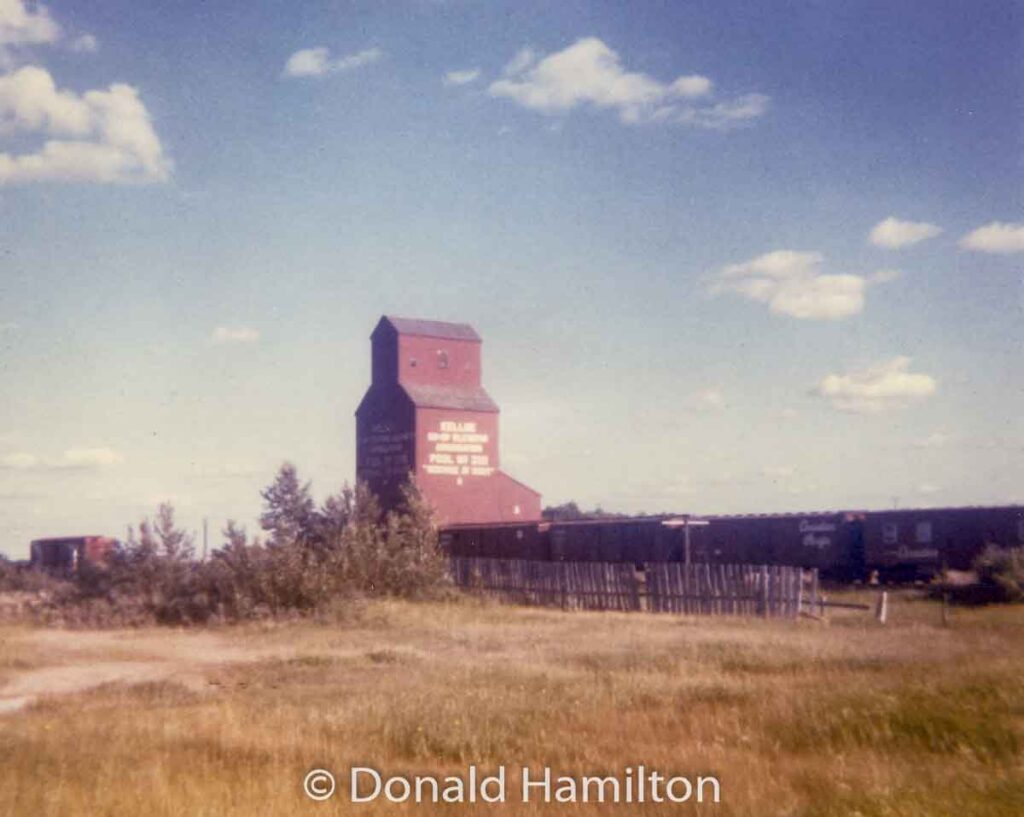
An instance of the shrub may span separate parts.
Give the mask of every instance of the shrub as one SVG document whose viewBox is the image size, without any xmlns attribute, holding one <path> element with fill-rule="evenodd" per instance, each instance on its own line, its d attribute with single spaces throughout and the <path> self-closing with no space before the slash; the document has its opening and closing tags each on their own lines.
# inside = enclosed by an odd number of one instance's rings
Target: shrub
<svg viewBox="0 0 1024 817">
<path fill-rule="evenodd" d="M 22 592 L 33 593 L 52 592 L 68 583 L 65 580 L 31 568 L 30 565 L 14 563 L 0 556 L 0 592 Z"/>
<path fill-rule="evenodd" d="M 70 580 L 58 580 L 39 572 L 0 565 L 0 589 L 24 589 L 37 594 L 30 606 L 34 619 L 76 625 L 190 624 L 336 612 L 358 595 L 388 595 L 416 598 L 439 595 L 448 586 L 447 564 L 440 550 L 430 507 L 411 483 L 404 491 L 402 507 L 384 515 L 376 498 L 364 485 L 346 486 L 318 508 L 310 499 L 309 485 L 301 483 L 293 466 L 285 463 L 271 486 L 261 493 L 265 503 L 261 521 L 269 541 L 252 540 L 231 520 L 223 532 L 225 543 L 205 561 L 195 561 L 192 537 L 176 526 L 173 507 L 163 503 L 153 520 L 144 519 L 126 542 L 112 552 L 104 566 L 83 562 Z"/>
<path fill-rule="evenodd" d="M 992 589 L 998 601 L 1013 602 L 1024 602 L 1024 548 L 1004 548 L 994 545 L 988 545 L 983 552 L 974 559 L 973 566 L 982 585 Z"/>
<path fill-rule="evenodd" d="M 413 483 L 409 482 L 403 489 L 403 500 L 400 508 L 382 517 L 376 498 L 363 486 L 357 486 L 353 515 L 341 538 L 344 570 L 353 588 L 364 593 L 419 598 L 441 594 L 448 585 L 447 562 L 440 550 L 432 510 Z"/>
</svg>

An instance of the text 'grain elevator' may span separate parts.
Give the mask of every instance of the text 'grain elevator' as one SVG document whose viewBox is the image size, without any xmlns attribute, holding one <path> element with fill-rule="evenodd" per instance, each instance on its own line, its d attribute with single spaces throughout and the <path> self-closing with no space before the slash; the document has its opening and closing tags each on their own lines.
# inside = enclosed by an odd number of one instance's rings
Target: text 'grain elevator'
<svg viewBox="0 0 1024 817">
<path fill-rule="evenodd" d="M 357 444 L 357 479 L 366 483 L 387 509 L 397 504 L 402 484 L 410 473 L 426 499 L 435 507 L 439 524 L 536 520 L 540 518 L 540 494 L 505 474 L 499 467 L 499 409 L 481 385 L 481 338 L 470 325 L 383 316 L 372 333 L 372 383 L 356 412 Z"/>
</svg>

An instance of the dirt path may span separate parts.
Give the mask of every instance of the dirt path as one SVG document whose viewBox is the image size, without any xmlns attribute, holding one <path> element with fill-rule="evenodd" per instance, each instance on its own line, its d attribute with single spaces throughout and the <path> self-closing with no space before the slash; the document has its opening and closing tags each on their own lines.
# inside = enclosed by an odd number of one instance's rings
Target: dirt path
<svg viewBox="0 0 1024 817">
<path fill-rule="evenodd" d="M 18 672 L 0 687 L 0 715 L 17 711 L 43 697 L 75 694 L 108 683 L 134 684 L 173 680 L 195 689 L 205 688 L 209 670 L 218 666 L 292 657 L 296 651 L 288 647 L 240 645 L 220 635 L 207 632 L 186 633 L 170 631 L 161 633 L 85 632 L 54 630 L 41 630 L 27 633 L 12 640 L 14 649 L 29 649 L 33 654 L 42 656 L 44 665 Z"/>
</svg>

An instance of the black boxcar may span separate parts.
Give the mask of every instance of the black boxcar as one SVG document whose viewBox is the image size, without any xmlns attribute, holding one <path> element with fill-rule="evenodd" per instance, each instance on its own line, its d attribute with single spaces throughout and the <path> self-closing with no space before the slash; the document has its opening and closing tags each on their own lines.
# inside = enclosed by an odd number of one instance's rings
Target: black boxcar
<svg viewBox="0 0 1024 817">
<path fill-rule="evenodd" d="M 827 575 L 837 578 L 861 578 L 865 569 L 864 551 L 861 534 L 862 514 L 853 512 L 822 512 L 824 513 L 707 516 L 708 526 L 693 530 L 694 561 L 703 562 L 793 565 L 808 568 L 817 568 Z"/>
<path fill-rule="evenodd" d="M 476 524 L 454 525 L 443 528 L 440 533 L 440 546 L 452 556 L 510 559 L 547 560 L 551 559 L 547 534 L 547 523 L 525 522 L 520 523 Z"/>
<path fill-rule="evenodd" d="M 1004 506 L 871 511 L 838 511 L 752 515 L 728 515 L 699 518 L 680 516 L 617 517 L 556 522 L 508 523 L 450 526 L 442 530 L 441 543 L 451 555 L 536 560 L 625 562 L 629 563 L 685 561 L 688 530 L 692 562 L 792 565 L 819 569 L 825 577 L 843 580 L 865 579 L 875 569 L 890 579 L 914 579 L 931 575 L 945 567 L 965 570 L 988 543 L 1007 547 L 1024 546 L 1024 506 Z"/>
<path fill-rule="evenodd" d="M 989 544 L 1011 547 L 1024 546 L 1024 506 L 1003 506 L 999 507 L 977 507 L 906 509 L 874 512 L 867 515 L 864 525 L 867 561 L 872 566 L 888 574 L 909 576 L 934 574 L 944 567 L 962 570 L 970 569 L 973 558 Z"/>
</svg>

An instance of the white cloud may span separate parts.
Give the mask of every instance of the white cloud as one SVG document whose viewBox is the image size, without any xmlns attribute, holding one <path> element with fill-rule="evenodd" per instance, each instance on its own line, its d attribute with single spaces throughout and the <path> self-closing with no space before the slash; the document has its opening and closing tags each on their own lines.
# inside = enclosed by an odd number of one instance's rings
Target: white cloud
<svg viewBox="0 0 1024 817">
<path fill-rule="evenodd" d="M 61 30 L 45 6 L 31 3 L 26 4 L 23 0 L 0 0 L 0 49 L 9 45 L 20 46 L 55 42 L 61 37 Z"/>
<path fill-rule="evenodd" d="M 98 50 L 99 46 L 97 38 L 89 32 L 81 35 L 71 42 L 70 46 L 72 51 L 83 53 L 94 53 Z"/>
<path fill-rule="evenodd" d="M 693 98 L 705 96 L 711 93 L 713 84 L 709 78 L 698 75 L 692 75 L 690 76 L 681 76 L 674 81 L 671 86 L 671 90 L 675 95 L 685 98 Z"/>
<path fill-rule="evenodd" d="M 715 130 L 725 130 L 742 125 L 766 114 L 771 100 L 768 96 L 761 94 L 747 94 L 733 100 L 720 102 L 708 107 L 692 107 L 680 109 L 674 112 L 669 112 L 674 121 L 683 124 L 689 124 Z M 666 109 L 660 109 L 657 114 L 663 114 Z"/>
<path fill-rule="evenodd" d="M 90 469 L 114 465 L 123 462 L 123 457 L 117 452 L 107 447 L 87 448 L 67 449 L 60 458 L 55 460 L 44 460 L 33 454 L 26 452 L 16 452 L 0 457 L 0 469 L 52 471 Z"/>
<path fill-rule="evenodd" d="M 971 232 L 959 241 L 960 248 L 993 254 L 1008 254 L 1024 252 L 1024 224 L 1014 223 L 993 222 Z"/>
<path fill-rule="evenodd" d="M 328 49 L 323 47 L 299 50 L 292 54 L 287 61 L 283 72 L 285 76 L 293 77 L 310 76 L 319 76 L 327 73 L 329 69 Z"/>
<path fill-rule="evenodd" d="M 619 55 L 598 38 L 583 38 L 563 50 L 541 58 L 529 48 L 522 49 L 505 68 L 503 77 L 491 83 L 488 90 L 492 96 L 509 98 L 526 108 L 546 113 L 563 113 L 582 105 L 617 111 L 621 121 L 632 124 L 644 122 L 673 122 L 720 129 L 738 125 L 764 114 L 767 109 L 768 97 L 751 95 L 713 105 L 697 106 L 691 100 L 710 96 L 713 87 L 710 78 L 698 75 L 681 76 L 669 83 L 663 83 L 643 73 L 626 71 L 621 65 Z"/>
<path fill-rule="evenodd" d="M 913 245 L 940 234 L 942 230 L 939 226 L 925 222 L 904 221 L 890 216 L 873 227 L 869 234 L 869 241 L 876 246 L 891 249 L 895 249 Z"/>
<path fill-rule="evenodd" d="M 535 62 L 537 58 L 536 52 L 531 47 L 523 47 L 516 54 L 503 68 L 503 74 L 506 76 L 512 76 L 517 75 L 523 72 Z"/>
<path fill-rule="evenodd" d="M 864 277 L 850 274 L 822 274 L 821 269 L 823 258 L 821 253 L 784 250 L 776 250 L 742 263 L 729 265 L 718 271 L 712 292 L 717 293 L 725 291 L 735 292 L 753 300 L 768 304 L 772 312 L 802 319 L 823 320 L 838 320 L 860 313 L 863 309 L 868 282 Z"/>
<path fill-rule="evenodd" d="M 55 466 L 60 468 L 75 469 L 94 468 L 108 466 L 123 462 L 123 457 L 117 452 L 109 448 L 101 447 L 99 448 L 77 448 L 66 450 L 62 458 Z"/>
<path fill-rule="evenodd" d="M 924 495 L 929 495 L 937 493 L 941 491 L 941 487 L 930 483 L 926 483 L 918 486 L 918 493 Z"/>
<path fill-rule="evenodd" d="M 911 357 L 900 356 L 866 368 L 845 374 L 830 374 L 821 380 L 816 390 L 818 395 L 829 400 L 836 409 L 861 413 L 870 413 L 905 408 L 910 402 L 928 397 L 935 393 L 937 387 L 935 379 L 927 374 L 909 372 Z"/>
<path fill-rule="evenodd" d="M 469 84 L 478 79 L 481 73 L 479 69 L 474 68 L 465 70 L 451 71 L 446 74 L 443 80 L 444 86 L 460 86 Z"/>
<path fill-rule="evenodd" d="M 48 138 L 37 152 L 20 154 L 0 153 L 0 184 L 43 181 L 150 182 L 164 181 L 169 177 L 171 165 L 152 126 L 149 114 L 139 97 L 137 89 L 122 83 L 112 84 L 106 91 L 91 90 L 80 96 L 71 91 L 60 90 L 47 70 L 37 66 L 26 66 L 0 78 L 0 135 L 23 132 L 61 138 Z"/>
<path fill-rule="evenodd" d="M 38 459 L 35 455 L 25 452 L 16 452 L 0 457 L 0 468 L 20 470 L 34 468 L 38 463 Z"/>
<path fill-rule="evenodd" d="M 0 322 L 0 334 L 8 332 L 16 332 L 21 328 L 19 323 L 14 322 Z"/>
<path fill-rule="evenodd" d="M 775 480 L 787 479 L 795 475 L 795 469 L 791 466 L 765 466 L 760 469 L 762 476 Z"/>
<path fill-rule="evenodd" d="M 289 57 L 283 70 L 283 77 L 317 77 L 349 71 L 377 62 L 384 56 L 384 52 L 376 47 L 338 58 L 332 58 L 329 51 L 325 46 L 298 50 Z"/>
<path fill-rule="evenodd" d="M 259 334 L 258 330 L 247 327 L 216 327 L 211 336 L 211 340 L 215 343 L 224 344 L 254 343 L 259 340 Z"/>
</svg>

